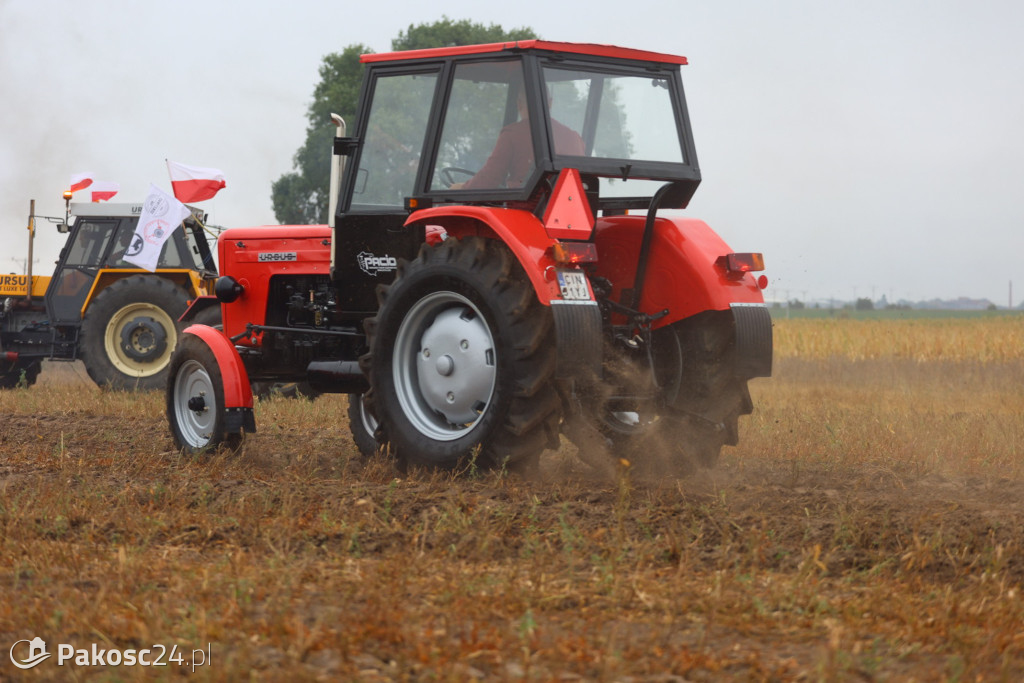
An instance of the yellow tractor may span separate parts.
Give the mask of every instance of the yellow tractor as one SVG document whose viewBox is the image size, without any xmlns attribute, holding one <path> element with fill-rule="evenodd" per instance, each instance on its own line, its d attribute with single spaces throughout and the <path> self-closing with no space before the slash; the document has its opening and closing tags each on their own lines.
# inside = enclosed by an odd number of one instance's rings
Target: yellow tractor
<svg viewBox="0 0 1024 683">
<path fill-rule="evenodd" d="M 34 384 L 44 360 L 82 361 L 90 377 L 99 385 L 122 390 L 164 388 L 169 360 L 178 340 L 178 319 L 192 299 L 211 293 L 218 272 L 206 238 L 203 211 L 190 207 L 192 214 L 164 244 L 155 273 L 122 260 L 132 241 L 143 204 L 68 203 L 65 219 L 49 218 L 67 238 L 52 276 L 32 276 L 30 264 L 27 275 L 0 275 L 0 389 Z M 33 201 L 29 219 L 29 261 L 31 265 L 36 218 Z"/>
</svg>

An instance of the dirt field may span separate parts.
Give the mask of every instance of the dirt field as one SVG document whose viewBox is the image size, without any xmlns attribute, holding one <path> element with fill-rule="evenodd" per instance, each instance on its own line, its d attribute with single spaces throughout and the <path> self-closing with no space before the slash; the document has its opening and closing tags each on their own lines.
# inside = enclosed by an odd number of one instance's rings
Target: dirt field
<svg viewBox="0 0 1024 683">
<path fill-rule="evenodd" d="M 58 643 L 125 651 L 175 643 L 185 651 L 208 648 L 210 661 L 192 670 L 173 665 L 155 675 L 209 680 L 674 681 L 773 680 L 1024 681 L 1024 363 L 1017 359 L 798 358 L 781 353 L 774 378 L 752 382 L 756 413 L 743 421 L 740 447 L 727 449 L 718 468 L 681 481 L 601 480 L 577 460 L 570 444 L 546 456 L 537 481 L 493 474 L 459 477 L 426 473 L 399 474 L 384 459 L 360 460 L 347 435 L 343 397 L 325 397 L 313 402 L 272 399 L 257 405 L 259 430 L 239 457 L 184 458 L 172 450 L 160 396 L 101 393 L 75 365 L 46 369 L 35 388 L 0 393 L 0 680 L 133 680 L 154 675 L 147 667 L 44 662 L 28 673 L 13 668 L 6 653 L 15 641 L 41 636 L 55 652 Z"/>
</svg>

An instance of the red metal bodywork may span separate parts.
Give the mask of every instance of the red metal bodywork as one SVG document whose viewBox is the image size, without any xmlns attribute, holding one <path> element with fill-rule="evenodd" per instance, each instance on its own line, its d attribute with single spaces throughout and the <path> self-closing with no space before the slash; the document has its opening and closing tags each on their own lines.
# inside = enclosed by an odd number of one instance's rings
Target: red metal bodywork
<svg viewBox="0 0 1024 683">
<path fill-rule="evenodd" d="M 565 53 L 638 60 L 683 65 L 688 63 L 686 57 L 681 56 L 600 44 L 556 42 L 531 39 L 527 40 L 493 43 L 489 44 L 425 49 L 386 53 L 366 54 L 361 56 L 361 63 L 393 61 L 416 60 L 475 54 L 486 54 L 496 52 L 531 49 L 556 51 Z"/>
<path fill-rule="evenodd" d="M 739 278 L 728 275 L 715 261 L 733 250 L 704 222 L 698 219 L 677 217 L 656 218 L 640 311 L 653 314 L 668 308 L 669 315 L 656 321 L 653 327 L 658 328 L 707 310 L 728 310 L 733 303 L 763 303 L 763 295 L 753 275 L 748 273 Z M 632 287 L 639 257 L 640 243 L 646 216 L 619 216 L 599 218 L 593 232 L 598 251 L 598 260 L 594 274 L 605 277 L 613 283 L 612 300 L 620 301 L 622 289 Z"/>
<path fill-rule="evenodd" d="M 651 315 L 668 308 L 669 314 L 653 323 L 658 328 L 707 310 L 728 310 L 733 303 L 763 303 L 763 295 L 753 275 L 748 273 L 740 277 L 728 274 L 715 261 L 733 251 L 705 222 L 693 218 L 664 217 L 656 219 L 640 310 Z M 499 239 L 509 246 L 530 278 L 541 303 L 547 305 L 562 298 L 553 270 L 559 266 L 551 257 L 550 247 L 557 242 L 533 214 L 524 210 L 468 206 L 441 206 L 412 213 L 407 224 L 424 223 L 442 226 L 452 236 L 479 235 Z M 613 285 L 612 300 L 621 301 L 622 290 L 633 287 L 646 216 L 598 217 L 592 236 L 598 252 L 598 262 L 584 268 L 589 274 L 607 278 Z"/>
<path fill-rule="evenodd" d="M 523 266 L 542 304 L 548 305 L 552 299 L 560 299 L 561 295 L 554 271 L 556 264 L 548 250 L 556 241 L 548 235 L 540 220 L 529 211 L 478 206 L 451 206 L 447 205 L 413 212 L 409 217 L 405 225 L 422 224 L 442 226 L 452 237 L 475 235 L 499 239 L 509 247 Z"/>
<path fill-rule="evenodd" d="M 210 349 L 213 353 L 221 373 L 223 382 L 225 409 L 246 408 L 251 409 L 253 405 L 253 398 L 248 375 L 241 358 L 231 341 L 219 330 L 205 325 L 191 325 L 183 332 L 199 337 Z"/>
<path fill-rule="evenodd" d="M 317 274 L 330 275 L 330 268 L 332 229 L 327 225 L 289 225 L 284 226 L 263 226 L 228 229 L 221 234 L 218 241 L 218 255 L 221 272 L 230 274 L 242 288 L 242 293 L 236 301 L 222 307 L 224 334 L 232 338 L 246 331 L 247 324 L 265 325 L 270 279 L 276 275 L 297 274 Z M 269 255 L 294 255 L 294 260 L 260 260 L 260 254 Z M 258 345 L 258 340 L 246 337 L 238 342 L 243 345 Z"/>
</svg>

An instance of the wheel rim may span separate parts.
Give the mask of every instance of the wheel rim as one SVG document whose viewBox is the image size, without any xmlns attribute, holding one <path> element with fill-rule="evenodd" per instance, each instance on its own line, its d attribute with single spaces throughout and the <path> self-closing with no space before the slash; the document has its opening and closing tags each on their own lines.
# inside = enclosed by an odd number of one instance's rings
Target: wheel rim
<svg viewBox="0 0 1024 683">
<path fill-rule="evenodd" d="M 449 441 L 458 439 L 473 429 L 485 415 L 491 403 L 497 381 L 497 360 L 493 335 L 480 310 L 467 298 L 453 292 L 435 292 L 417 301 L 402 321 L 395 340 L 393 379 L 398 399 L 405 415 L 420 433 L 434 440 Z"/>
<path fill-rule="evenodd" d="M 105 352 L 113 366 L 123 374 L 133 377 L 147 377 L 157 374 L 168 365 L 177 340 L 177 334 L 174 322 L 164 310 L 152 304 L 142 302 L 129 304 L 116 312 L 107 324 L 104 337 Z"/>
<path fill-rule="evenodd" d="M 359 395 L 358 402 L 358 417 L 364 431 L 372 437 L 375 433 L 378 426 L 378 422 L 374 416 L 367 410 L 363 395 Z"/>
<path fill-rule="evenodd" d="M 202 364 L 194 360 L 187 360 L 181 366 L 174 380 L 174 409 L 180 437 L 193 448 L 201 448 L 211 443 L 216 421 L 216 407 L 215 390 L 212 379 Z"/>
</svg>

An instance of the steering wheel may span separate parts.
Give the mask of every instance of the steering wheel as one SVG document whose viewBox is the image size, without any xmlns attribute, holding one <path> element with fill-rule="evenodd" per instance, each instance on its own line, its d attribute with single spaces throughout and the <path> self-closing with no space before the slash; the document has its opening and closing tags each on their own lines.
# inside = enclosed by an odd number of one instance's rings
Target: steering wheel
<svg viewBox="0 0 1024 683">
<path fill-rule="evenodd" d="M 454 174 L 461 174 L 467 176 L 467 180 L 476 174 L 477 172 L 458 167 L 444 167 L 439 172 L 439 178 L 446 187 L 450 187 L 457 182 Z"/>
</svg>

